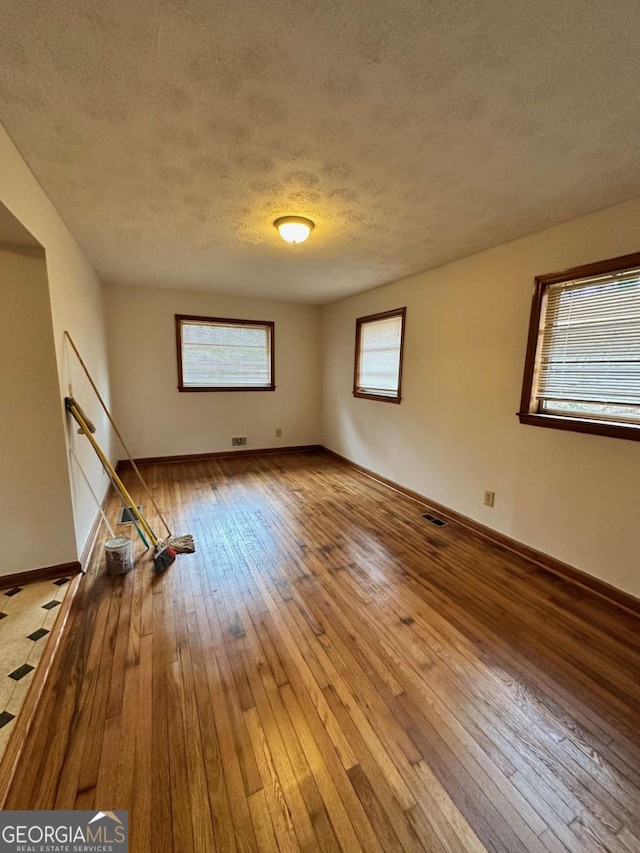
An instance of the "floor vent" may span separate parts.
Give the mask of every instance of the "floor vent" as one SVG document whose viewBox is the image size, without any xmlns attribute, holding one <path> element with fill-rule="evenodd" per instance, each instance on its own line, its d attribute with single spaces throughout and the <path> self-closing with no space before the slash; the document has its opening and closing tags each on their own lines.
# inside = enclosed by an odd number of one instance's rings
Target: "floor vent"
<svg viewBox="0 0 640 853">
<path fill-rule="evenodd" d="M 426 513 L 421 516 L 436 526 L 441 527 L 446 526 L 447 522 L 432 515 L 428 513 Z"/>
<path fill-rule="evenodd" d="M 122 507 L 118 519 L 117 524 L 129 524 L 133 522 L 135 517 L 131 508 L 129 507 Z M 137 506 L 138 511 L 143 515 L 143 506 Z"/>
</svg>

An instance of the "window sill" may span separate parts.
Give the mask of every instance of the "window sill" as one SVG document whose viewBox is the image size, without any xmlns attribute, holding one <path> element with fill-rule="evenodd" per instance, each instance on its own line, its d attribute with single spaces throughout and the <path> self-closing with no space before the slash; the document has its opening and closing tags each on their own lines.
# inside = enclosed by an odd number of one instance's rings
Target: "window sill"
<svg viewBox="0 0 640 853">
<path fill-rule="evenodd" d="M 397 404 L 401 403 L 401 397 L 391 397 L 380 395 L 370 394 L 362 392 L 357 391 L 353 391 L 353 396 L 357 398 L 365 399 Z"/>
<path fill-rule="evenodd" d="M 275 385 L 267 386 L 245 387 L 234 387 L 214 386 L 210 387 L 206 386 L 192 387 L 187 387 L 179 385 L 177 390 L 180 392 L 250 392 L 271 391 L 275 391 Z"/>
<path fill-rule="evenodd" d="M 640 441 L 640 427 L 635 425 L 574 418 L 525 412 L 518 413 L 520 423 L 547 428 L 558 429 L 632 440 Z"/>
</svg>

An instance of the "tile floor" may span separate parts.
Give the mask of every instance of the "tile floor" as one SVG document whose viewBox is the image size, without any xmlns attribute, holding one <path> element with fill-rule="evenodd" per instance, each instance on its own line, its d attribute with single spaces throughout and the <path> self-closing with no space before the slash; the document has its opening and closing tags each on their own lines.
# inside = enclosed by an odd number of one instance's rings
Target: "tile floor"
<svg viewBox="0 0 640 853">
<path fill-rule="evenodd" d="M 43 581 L 10 588 L 0 588 L 0 759 L 4 752 L 18 715 L 33 679 L 37 667 L 58 614 L 59 607 L 68 589 L 70 578 L 64 577 L 54 581 Z"/>
</svg>

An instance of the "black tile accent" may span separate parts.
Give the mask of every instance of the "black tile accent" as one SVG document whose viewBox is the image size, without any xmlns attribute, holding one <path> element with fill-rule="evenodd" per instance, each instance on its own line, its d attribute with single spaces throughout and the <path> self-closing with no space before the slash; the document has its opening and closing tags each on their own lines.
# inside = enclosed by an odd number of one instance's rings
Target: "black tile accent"
<svg viewBox="0 0 640 853">
<path fill-rule="evenodd" d="M 5 617 L 9 614 L 3 613 L 5 612 L 0 612 L 0 619 L 6 618 Z"/>
<path fill-rule="evenodd" d="M 66 578 L 61 578 L 53 582 L 55 584 L 53 585 L 62 586 L 69 582 L 70 578 L 64 577 Z"/>
<path fill-rule="evenodd" d="M 20 587 L 16 587 L 11 589 L 6 592 L 5 593 L 6 596 L 10 597 L 20 592 L 24 588 Z"/>
<path fill-rule="evenodd" d="M 24 677 L 34 670 L 34 667 L 26 663 L 20 667 L 13 672 L 7 676 L 17 681 L 21 680 Z"/>
<path fill-rule="evenodd" d="M 43 605 L 42 604 L 43 609 L 51 610 L 60 604 L 60 602 L 55 600 L 53 600 Z"/>
<path fill-rule="evenodd" d="M 47 635 L 50 631 L 48 629 L 40 628 L 35 631 L 26 637 L 32 641 L 36 641 Z"/>
<path fill-rule="evenodd" d="M 8 723 L 16 717 L 5 710 L 0 713 L 0 728 L 4 727 Z"/>
</svg>

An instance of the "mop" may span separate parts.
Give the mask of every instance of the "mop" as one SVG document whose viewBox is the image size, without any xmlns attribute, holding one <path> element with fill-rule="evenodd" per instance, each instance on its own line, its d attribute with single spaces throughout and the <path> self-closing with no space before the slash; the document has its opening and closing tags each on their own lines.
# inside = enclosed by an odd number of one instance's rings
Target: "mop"
<svg viewBox="0 0 640 853">
<path fill-rule="evenodd" d="M 156 573 L 162 572 L 176 560 L 176 552 L 168 542 L 159 540 L 144 517 L 139 511 L 135 502 L 118 476 L 115 470 L 92 434 L 96 429 L 86 418 L 75 400 L 70 397 L 65 397 L 65 406 L 67 410 L 77 422 L 81 431 L 88 439 L 107 473 L 117 489 L 129 504 L 129 508 L 136 518 L 149 541 L 154 546 L 153 559 Z"/>
<path fill-rule="evenodd" d="M 163 541 L 167 544 L 177 553 L 194 553 L 195 545 L 192 535 L 188 534 L 178 537 L 173 537 L 172 532 L 155 501 L 152 491 L 144 479 L 127 446 L 87 367 L 69 333 L 65 330 L 64 334 L 69 342 L 97 398 L 121 444 L 140 483 L 152 504 L 168 534 L 168 538 Z"/>
</svg>

